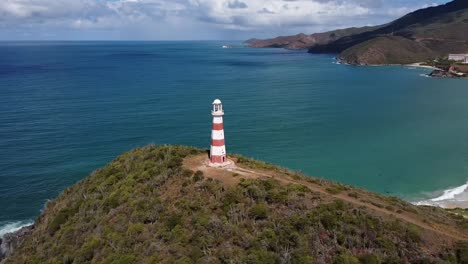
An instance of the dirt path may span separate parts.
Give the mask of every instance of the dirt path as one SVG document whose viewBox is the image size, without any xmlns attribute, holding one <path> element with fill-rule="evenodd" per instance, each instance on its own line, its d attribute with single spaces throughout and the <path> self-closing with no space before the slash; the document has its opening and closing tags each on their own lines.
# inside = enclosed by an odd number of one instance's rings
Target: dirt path
<svg viewBox="0 0 468 264">
<path fill-rule="evenodd" d="M 227 168 L 217 168 L 209 167 L 204 164 L 206 160 L 206 155 L 198 155 L 184 160 L 184 166 L 194 171 L 201 170 L 206 177 L 219 180 L 229 186 L 233 186 L 240 182 L 242 178 L 246 179 L 273 178 L 285 184 L 298 184 L 306 186 L 312 191 L 326 196 L 345 201 L 357 207 L 365 207 L 370 209 L 379 214 L 393 217 L 402 221 L 416 225 L 423 229 L 431 231 L 437 234 L 457 240 L 468 240 L 468 234 L 450 228 L 446 226 L 441 226 L 433 223 L 431 224 L 426 223 L 417 216 L 410 213 L 397 213 L 359 200 L 344 194 L 339 194 L 333 195 L 326 191 L 325 187 L 308 182 L 293 179 L 289 176 L 257 170 L 250 169 L 239 166 L 234 166 Z"/>
</svg>

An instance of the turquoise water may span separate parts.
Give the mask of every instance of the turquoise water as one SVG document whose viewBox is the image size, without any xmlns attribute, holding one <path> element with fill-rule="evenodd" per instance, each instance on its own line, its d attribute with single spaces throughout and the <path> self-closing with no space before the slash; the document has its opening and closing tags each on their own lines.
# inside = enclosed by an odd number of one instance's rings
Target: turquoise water
<svg viewBox="0 0 468 264">
<path fill-rule="evenodd" d="M 333 55 L 313 55 L 298 51 L 244 48 L 237 42 L 38 42 L 20 43 L 6 42 L 0 45 L 0 228 L 6 224 L 34 219 L 48 199 L 54 198 L 64 189 L 105 164 L 124 151 L 147 144 L 182 144 L 208 148 L 210 143 L 212 99 L 220 98 L 224 103 L 227 151 L 279 164 L 314 176 L 323 177 L 411 200 L 431 196 L 433 192 L 465 184 L 468 176 L 468 80 L 422 78 L 429 70 L 404 67 L 356 67 L 334 64 Z M 223 44 L 235 45 L 234 49 L 220 49 Z"/>
</svg>

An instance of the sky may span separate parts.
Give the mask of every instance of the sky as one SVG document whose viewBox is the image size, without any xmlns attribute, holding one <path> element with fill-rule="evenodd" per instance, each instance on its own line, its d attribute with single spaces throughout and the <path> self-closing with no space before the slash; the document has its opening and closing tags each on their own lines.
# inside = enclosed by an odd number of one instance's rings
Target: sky
<svg viewBox="0 0 468 264">
<path fill-rule="evenodd" d="M 263 38 L 301 33 L 308 34 L 341 28 L 382 24 L 390 21 L 417 9 L 450 2 L 446 0 L 243 0 L 0 0 L 0 40 L 243 40 L 254 37 Z"/>
</svg>

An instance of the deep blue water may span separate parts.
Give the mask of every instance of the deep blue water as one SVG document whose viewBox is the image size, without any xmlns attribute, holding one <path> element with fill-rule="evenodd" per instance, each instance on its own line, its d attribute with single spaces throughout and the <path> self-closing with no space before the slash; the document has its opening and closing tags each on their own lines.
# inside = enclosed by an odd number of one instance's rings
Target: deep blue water
<svg viewBox="0 0 468 264">
<path fill-rule="evenodd" d="M 331 179 L 408 199 L 466 183 L 468 172 L 468 80 L 433 79 L 420 76 L 429 70 L 404 67 L 355 67 L 335 64 L 332 55 L 311 55 L 303 52 L 277 49 L 247 49 L 238 43 L 218 42 L 5 42 L 0 44 L 0 229 L 5 223 L 33 219 L 38 215 L 46 200 L 54 198 L 64 189 L 131 148 L 148 144 L 182 144 L 209 148 L 211 123 L 211 101 L 219 97 L 224 104 L 227 151 L 275 163 L 313 175 Z M 220 49 L 221 44 L 234 44 L 234 49 Z"/>
</svg>

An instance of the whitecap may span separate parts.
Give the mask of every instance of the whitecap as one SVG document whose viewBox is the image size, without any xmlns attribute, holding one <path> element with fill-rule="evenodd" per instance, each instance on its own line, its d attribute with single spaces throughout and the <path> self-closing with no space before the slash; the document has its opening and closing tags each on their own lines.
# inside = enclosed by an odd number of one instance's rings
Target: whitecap
<svg viewBox="0 0 468 264">
<path fill-rule="evenodd" d="M 422 205 L 437 206 L 445 208 L 452 208 L 457 207 L 464 208 L 468 208 L 468 182 L 460 186 L 451 188 L 444 190 L 441 195 L 440 192 L 436 192 L 439 194 L 435 198 L 431 198 L 413 203 L 416 205 Z"/>
<path fill-rule="evenodd" d="M 454 199 L 456 195 L 462 194 L 467 188 L 468 186 L 468 181 L 467 183 L 461 186 L 450 189 L 444 191 L 444 194 L 436 198 L 431 199 L 431 201 L 441 201 L 450 199 Z"/>
<path fill-rule="evenodd" d="M 2 224 L 0 227 L 0 238 L 4 236 L 5 234 L 14 232 L 19 230 L 22 228 L 33 224 L 33 222 L 29 220 L 27 221 L 8 222 Z"/>
</svg>

